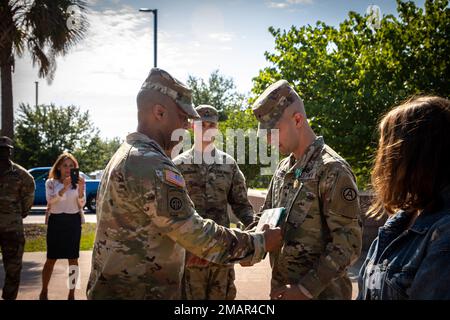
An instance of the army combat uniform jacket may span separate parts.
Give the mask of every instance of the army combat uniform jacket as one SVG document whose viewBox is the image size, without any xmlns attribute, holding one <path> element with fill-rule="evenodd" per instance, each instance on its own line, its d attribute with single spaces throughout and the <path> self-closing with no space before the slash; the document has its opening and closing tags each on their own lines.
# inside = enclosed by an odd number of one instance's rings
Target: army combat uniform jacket
<svg viewBox="0 0 450 320">
<path fill-rule="evenodd" d="M 173 160 L 181 172 L 185 180 L 189 195 L 195 205 L 196 211 L 204 218 L 208 218 L 223 226 L 229 227 L 230 221 L 227 210 L 227 204 L 230 204 L 234 214 L 246 225 L 252 224 L 254 216 L 253 209 L 248 199 L 245 179 L 236 162 L 231 156 L 215 147 L 212 151 L 215 160 L 213 164 L 208 164 L 204 161 L 199 164 L 195 163 L 194 159 L 196 152 L 199 158 L 203 155 L 197 152 L 192 147 L 191 149 L 179 155 Z"/>
<path fill-rule="evenodd" d="M 23 167 L 11 162 L 10 167 L 7 171 L 0 175 L 0 249 L 2 253 L 5 272 L 5 279 L 2 294 L 3 299 L 11 300 L 16 299 L 20 283 L 20 278 L 22 266 L 22 259 L 25 242 L 22 218 L 27 216 L 32 206 L 34 199 L 35 184 L 33 178 Z"/>
<path fill-rule="evenodd" d="M 231 222 L 227 211 L 229 203 L 234 213 L 246 226 L 252 223 L 254 219 L 254 211 L 248 199 L 245 178 L 233 157 L 215 147 L 207 153 L 208 159 L 203 159 L 202 151 L 197 151 L 193 148 L 176 157 L 174 162 L 180 170 L 184 177 L 189 195 L 195 205 L 196 211 L 204 218 L 210 219 L 223 226 L 229 227 Z M 186 266 L 184 280 L 184 298 L 189 299 L 201 300 L 203 299 L 226 300 L 235 299 L 236 289 L 234 284 L 235 274 L 233 266 L 223 266 L 213 264 L 187 253 L 186 258 Z"/>
<path fill-rule="evenodd" d="M 288 284 L 299 285 L 307 290 L 314 299 L 350 299 L 352 291 L 351 283 L 345 270 L 360 256 L 361 244 L 361 228 L 359 222 L 360 211 L 358 193 L 354 177 L 348 164 L 335 152 L 325 144 L 322 137 L 318 137 L 307 149 L 303 157 L 296 162 L 293 154 L 281 161 L 271 181 L 263 209 L 281 207 L 285 207 L 287 212 L 286 219 L 282 226 L 283 236 L 283 244 L 280 250 L 271 254 L 272 276 L 272 289 Z"/>
<path fill-rule="evenodd" d="M 108 164 L 101 182 L 98 201 L 96 238 L 93 251 L 91 272 L 87 290 L 88 299 L 178 299 L 180 295 L 180 284 L 184 266 L 185 248 L 200 257 L 219 264 L 232 263 L 238 261 L 260 262 L 264 254 L 264 237 L 262 233 L 247 233 L 236 230 L 232 231 L 216 224 L 211 220 L 201 218 L 195 211 L 192 202 L 187 193 L 182 175 L 157 143 L 141 133 L 131 133 Z"/>
<path fill-rule="evenodd" d="M 8 232 L 10 231 L 23 233 L 23 224 L 22 219 L 27 216 L 33 204 L 34 198 L 35 185 L 33 177 L 24 168 L 17 164 L 11 162 L 11 167 L 6 173 L 0 176 L 0 232 Z"/>
</svg>

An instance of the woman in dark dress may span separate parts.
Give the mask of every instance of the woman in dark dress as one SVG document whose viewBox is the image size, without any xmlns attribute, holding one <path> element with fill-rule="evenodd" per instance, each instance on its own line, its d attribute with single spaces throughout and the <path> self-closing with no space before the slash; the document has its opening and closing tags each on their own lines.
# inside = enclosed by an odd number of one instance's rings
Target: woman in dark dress
<svg viewBox="0 0 450 320">
<path fill-rule="evenodd" d="M 42 280 L 42 289 L 39 298 L 42 300 L 48 300 L 48 285 L 52 274 L 53 268 L 57 259 L 68 259 L 69 265 L 69 291 L 68 300 L 74 300 L 75 284 L 77 280 L 78 270 L 78 263 L 81 233 L 81 225 L 84 221 L 83 208 L 86 202 L 85 185 L 84 179 L 80 176 L 77 183 L 72 180 L 70 174 L 71 169 L 78 168 L 78 163 L 74 156 L 68 153 L 63 153 L 58 158 L 49 173 L 49 178 L 46 182 L 46 197 L 48 206 L 47 251 L 47 259 L 43 269 Z"/>
</svg>

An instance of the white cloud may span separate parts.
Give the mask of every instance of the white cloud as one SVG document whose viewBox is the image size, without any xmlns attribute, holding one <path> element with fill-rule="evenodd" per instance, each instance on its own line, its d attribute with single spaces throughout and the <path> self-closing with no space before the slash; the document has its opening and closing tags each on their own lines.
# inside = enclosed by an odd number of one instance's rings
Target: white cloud
<svg viewBox="0 0 450 320">
<path fill-rule="evenodd" d="M 53 83 L 49 86 L 44 79 L 38 79 L 36 68 L 31 68 L 31 60 L 28 55 L 17 61 L 16 72 L 13 76 L 14 100 L 16 108 L 20 102 L 34 104 L 34 81 L 39 80 L 39 103 L 53 103 L 64 106 L 75 104 L 83 110 L 89 110 L 95 125 L 100 128 L 102 135 L 108 137 L 118 136 L 122 137 L 135 130 L 137 124 L 135 99 L 137 93 L 153 64 L 153 24 L 152 15 L 138 12 L 135 8 L 121 6 L 115 10 L 106 10 L 100 11 L 92 9 L 87 12 L 90 27 L 87 36 L 67 56 L 57 58 L 57 68 Z M 182 81 L 186 81 L 189 73 L 206 79 L 212 70 L 224 68 L 220 61 L 229 60 L 229 56 L 233 49 L 233 42 L 237 37 L 233 33 L 225 32 L 217 11 L 215 16 L 219 23 L 214 25 L 202 15 L 195 14 L 191 17 L 193 29 L 180 32 L 158 30 L 158 67 L 165 69 Z"/>
<path fill-rule="evenodd" d="M 72 104 L 79 106 L 83 110 L 89 110 L 96 126 L 98 126 L 104 136 L 123 136 L 135 130 L 136 124 L 136 115 L 135 96 L 139 88 L 149 71 L 153 61 L 152 34 L 151 23 L 148 16 L 142 14 L 131 8 L 123 8 L 117 11 L 108 10 L 102 11 L 89 10 L 87 14 L 90 27 L 85 39 L 81 42 L 66 56 L 57 59 L 57 68 L 54 81 L 51 86 L 47 85 L 43 79 L 37 79 L 37 69 L 32 70 L 29 56 L 19 60 L 18 71 L 14 78 L 14 94 L 16 107 L 20 102 L 34 104 L 34 81 L 38 80 L 40 84 L 39 103 L 53 103 L 66 106 Z M 160 38 L 165 39 L 162 32 Z"/>
<path fill-rule="evenodd" d="M 231 41 L 234 37 L 235 36 L 231 33 L 227 33 L 226 32 L 222 33 L 212 33 L 208 34 L 209 38 L 216 40 L 220 42 L 227 42 Z"/>
<path fill-rule="evenodd" d="M 202 39 L 206 33 L 219 35 L 220 34 L 225 34 L 224 17 L 222 12 L 217 7 L 212 4 L 208 4 L 206 5 L 202 5 L 194 8 L 191 18 L 191 25 L 192 31 L 195 37 Z"/>
<path fill-rule="evenodd" d="M 290 5 L 287 3 L 271 2 L 270 1 L 268 5 L 270 9 L 271 8 L 275 8 L 279 9 L 288 7 Z"/>
<path fill-rule="evenodd" d="M 98 4 L 99 0 L 86 0 L 86 4 L 89 6 L 93 6 Z"/>
<path fill-rule="evenodd" d="M 119 4 L 120 0 L 85 0 L 85 1 L 89 7 L 95 6 L 98 5 L 115 5 Z"/>
<path fill-rule="evenodd" d="M 287 0 L 288 3 L 293 4 L 312 4 L 313 2 L 313 0 Z"/>
<path fill-rule="evenodd" d="M 313 2 L 313 0 L 287 0 L 284 2 L 275 2 L 271 1 L 268 3 L 268 7 L 271 8 L 282 9 L 287 8 L 293 5 L 304 4 L 312 4 Z"/>
</svg>

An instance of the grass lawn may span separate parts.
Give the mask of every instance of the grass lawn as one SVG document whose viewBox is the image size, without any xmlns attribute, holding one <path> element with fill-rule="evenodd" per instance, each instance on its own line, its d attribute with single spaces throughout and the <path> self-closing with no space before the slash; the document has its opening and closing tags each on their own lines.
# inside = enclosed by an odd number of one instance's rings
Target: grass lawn
<svg viewBox="0 0 450 320">
<path fill-rule="evenodd" d="M 47 226 L 43 224 L 24 224 L 24 230 L 26 242 L 25 245 L 25 252 L 46 252 L 46 234 Z M 92 250 L 95 238 L 95 233 L 96 223 L 87 223 L 82 225 L 82 231 L 80 245 L 80 251 L 85 251 Z M 231 228 L 235 228 L 238 226 L 232 222 L 230 225 Z"/>
<path fill-rule="evenodd" d="M 46 234 L 47 226 L 42 224 L 24 224 L 24 230 L 26 242 L 25 245 L 25 252 L 46 252 Z M 82 225 L 82 231 L 80 245 L 80 250 L 83 251 L 88 250 L 92 250 L 94 242 L 95 236 L 95 232 L 96 224 L 92 223 L 87 223 Z"/>
</svg>

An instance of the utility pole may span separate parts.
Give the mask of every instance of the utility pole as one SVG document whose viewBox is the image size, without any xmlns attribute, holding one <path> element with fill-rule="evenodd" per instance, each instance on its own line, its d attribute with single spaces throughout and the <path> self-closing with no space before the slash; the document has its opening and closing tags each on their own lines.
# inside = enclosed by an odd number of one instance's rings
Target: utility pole
<svg viewBox="0 0 450 320">
<path fill-rule="evenodd" d="M 154 66 L 156 69 L 157 65 L 157 11 L 159 10 L 155 9 L 141 8 L 138 10 L 141 12 L 152 12 L 154 15 Z"/>
<path fill-rule="evenodd" d="M 35 105 L 37 108 L 38 104 L 38 81 L 35 81 Z"/>
</svg>

